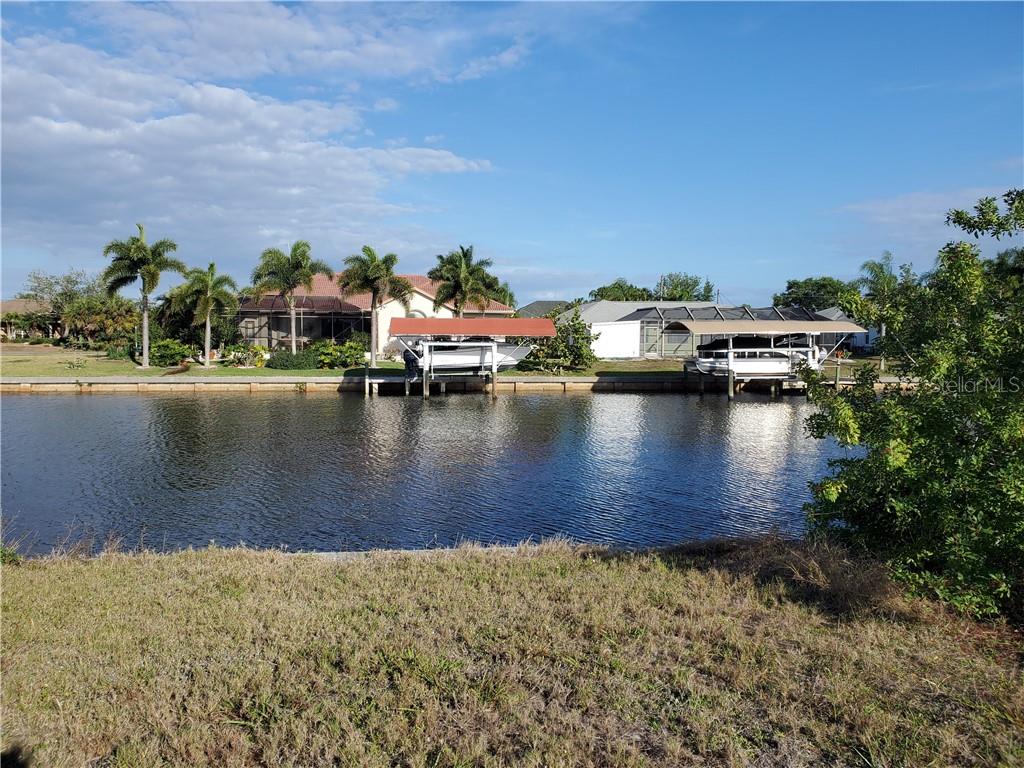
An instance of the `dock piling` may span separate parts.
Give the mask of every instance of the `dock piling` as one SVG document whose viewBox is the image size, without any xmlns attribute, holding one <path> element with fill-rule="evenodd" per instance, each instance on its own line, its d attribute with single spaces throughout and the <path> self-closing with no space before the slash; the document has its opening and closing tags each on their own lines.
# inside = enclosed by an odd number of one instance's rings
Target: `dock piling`
<svg viewBox="0 0 1024 768">
<path fill-rule="evenodd" d="M 730 368 L 728 371 L 727 392 L 728 400 L 731 401 L 735 398 L 735 388 L 736 384 L 734 371 Z"/>
</svg>

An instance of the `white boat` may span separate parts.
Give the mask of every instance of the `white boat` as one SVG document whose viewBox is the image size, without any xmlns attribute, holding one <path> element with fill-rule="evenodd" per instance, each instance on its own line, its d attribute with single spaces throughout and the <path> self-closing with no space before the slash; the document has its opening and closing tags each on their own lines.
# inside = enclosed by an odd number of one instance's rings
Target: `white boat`
<svg viewBox="0 0 1024 768">
<path fill-rule="evenodd" d="M 496 369 L 500 371 L 514 367 L 531 353 L 533 346 L 526 345 L 461 342 L 448 344 L 437 342 L 417 345 L 412 348 L 418 353 L 417 368 L 440 372 L 449 371 L 477 371 L 488 372 L 495 369 L 493 365 L 494 353 L 496 349 Z"/>
<path fill-rule="evenodd" d="M 770 337 L 733 337 L 731 348 L 728 339 L 721 339 L 698 346 L 696 358 L 691 363 L 692 367 L 704 375 L 728 376 L 730 368 L 737 379 L 755 378 L 777 378 L 793 376 L 801 365 L 815 370 L 819 369 L 826 356 L 825 349 L 806 342 L 799 345 L 780 345 Z"/>
</svg>

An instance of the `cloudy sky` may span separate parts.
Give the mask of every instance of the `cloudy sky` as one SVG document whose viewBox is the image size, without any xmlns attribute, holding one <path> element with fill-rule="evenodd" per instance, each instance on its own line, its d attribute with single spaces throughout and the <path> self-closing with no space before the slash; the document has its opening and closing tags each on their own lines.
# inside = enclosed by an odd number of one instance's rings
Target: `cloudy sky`
<svg viewBox="0 0 1024 768">
<path fill-rule="evenodd" d="M 650 285 L 662 271 L 679 270 L 705 274 L 721 287 L 723 300 L 762 304 L 790 278 L 819 274 L 853 277 L 859 264 L 887 249 L 924 270 L 952 232 L 943 226 L 944 210 L 1024 184 L 1024 7 L 1020 3 L 974 4 L 471 5 L 75 4 L 5 3 L 2 7 L 2 296 L 14 295 L 29 269 L 102 268 L 102 246 L 144 222 L 152 238 L 172 237 L 186 262 L 217 265 L 245 282 L 262 249 L 308 238 L 316 255 L 336 265 L 365 242 L 399 254 L 404 272 L 426 272 L 435 254 L 471 242 L 512 285 L 521 301 L 579 296 L 619 275 Z"/>
</svg>

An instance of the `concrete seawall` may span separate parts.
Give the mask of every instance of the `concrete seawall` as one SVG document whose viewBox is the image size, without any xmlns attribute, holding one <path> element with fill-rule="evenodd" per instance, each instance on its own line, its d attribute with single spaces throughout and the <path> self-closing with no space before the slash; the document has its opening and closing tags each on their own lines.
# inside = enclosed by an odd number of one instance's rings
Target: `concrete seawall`
<svg viewBox="0 0 1024 768">
<path fill-rule="evenodd" d="M 76 394 L 130 393 L 147 394 L 168 393 L 273 392 L 347 392 L 363 394 L 365 384 L 362 376 L 334 377 L 296 377 L 290 376 L 260 377 L 232 377 L 177 376 L 172 377 L 29 377 L 0 379 L 0 393 L 9 394 L 61 393 Z M 498 376 L 497 393 L 634 392 L 669 392 L 698 391 L 694 380 L 687 381 L 682 374 L 657 374 L 642 376 L 618 375 L 588 376 Z M 370 378 L 375 390 L 381 394 L 403 394 L 406 388 L 402 376 L 377 376 Z M 446 381 L 445 388 L 446 393 L 483 392 L 486 384 L 480 379 Z M 706 391 L 724 391 L 724 382 L 707 380 Z M 421 383 L 412 384 L 415 392 L 421 392 Z M 433 391 L 439 391 L 435 381 Z"/>
</svg>

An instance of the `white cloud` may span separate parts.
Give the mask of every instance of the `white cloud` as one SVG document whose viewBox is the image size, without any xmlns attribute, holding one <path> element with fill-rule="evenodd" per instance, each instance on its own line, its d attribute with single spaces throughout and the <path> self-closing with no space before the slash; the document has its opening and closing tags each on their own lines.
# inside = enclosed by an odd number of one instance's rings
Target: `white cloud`
<svg viewBox="0 0 1024 768">
<path fill-rule="evenodd" d="M 384 220 L 412 211 L 411 205 L 386 199 L 393 182 L 416 174 L 469 173 L 489 170 L 490 163 L 438 148 L 406 146 L 376 147 L 348 145 L 342 136 L 362 129 L 363 111 L 349 103 L 307 99 L 284 101 L 241 88 L 138 70 L 132 61 L 73 44 L 35 37 L 4 41 L 3 124 L 4 251 L 9 254 L 31 252 L 60 261 L 57 269 L 77 260 L 97 259 L 105 241 L 129 234 L 134 221 L 150 222 L 155 234 L 178 238 L 185 259 L 215 257 L 238 275 L 246 273 L 261 248 L 302 237 L 336 248 L 351 248 L 363 240 L 413 246 L 417 229 Z"/>
</svg>

